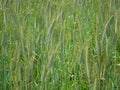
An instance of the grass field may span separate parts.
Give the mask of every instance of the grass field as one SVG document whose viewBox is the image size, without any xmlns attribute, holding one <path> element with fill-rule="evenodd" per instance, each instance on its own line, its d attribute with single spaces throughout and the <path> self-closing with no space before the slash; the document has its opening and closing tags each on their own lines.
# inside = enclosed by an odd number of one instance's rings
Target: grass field
<svg viewBox="0 0 120 90">
<path fill-rule="evenodd" d="M 120 0 L 0 0 L 0 90 L 120 90 L 120 28 Z"/>
</svg>

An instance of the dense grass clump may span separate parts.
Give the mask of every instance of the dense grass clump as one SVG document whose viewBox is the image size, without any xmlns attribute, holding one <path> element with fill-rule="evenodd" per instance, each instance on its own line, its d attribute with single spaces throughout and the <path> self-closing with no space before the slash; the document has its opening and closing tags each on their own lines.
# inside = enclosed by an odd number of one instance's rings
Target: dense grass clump
<svg viewBox="0 0 120 90">
<path fill-rule="evenodd" d="M 120 0 L 1 0 L 0 3 L 0 90 L 119 90 L 120 88 L 120 30 Z"/>
</svg>

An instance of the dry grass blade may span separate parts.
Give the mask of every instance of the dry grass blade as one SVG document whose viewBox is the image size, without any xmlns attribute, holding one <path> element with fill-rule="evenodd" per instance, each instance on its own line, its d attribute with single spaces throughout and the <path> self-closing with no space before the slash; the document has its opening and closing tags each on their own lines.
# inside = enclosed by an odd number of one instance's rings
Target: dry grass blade
<svg viewBox="0 0 120 90">
<path fill-rule="evenodd" d="M 116 64 L 116 66 L 120 66 L 120 64 Z"/>
<path fill-rule="evenodd" d="M 88 54 L 88 46 L 86 46 L 86 70 L 88 81 L 90 87 L 90 74 L 89 67 Z"/>
<path fill-rule="evenodd" d="M 46 40 L 47 44 L 47 50 L 49 47 L 50 37 L 54 26 L 55 24 L 55 19 L 53 19 L 53 20 L 49 28 L 48 28 Z"/>
<path fill-rule="evenodd" d="M 97 90 L 97 82 L 96 78 L 94 82 L 94 86 L 93 90 Z"/>
<path fill-rule="evenodd" d="M 101 41 L 102 43 L 105 39 L 107 28 L 109 24 L 112 20 L 114 17 L 114 15 L 112 15 L 109 19 L 105 25 L 104 30 L 102 37 L 102 41 Z"/>
<path fill-rule="evenodd" d="M 41 81 L 43 82 L 45 80 L 46 70 L 46 66 L 44 66 L 42 70 Z"/>
<path fill-rule="evenodd" d="M 53 65 L 54 55 L 55 57 L 54 53 L 55 52 L 53 52 L 50 58 L 48 68 L 50 69 Z"/>
</svg>

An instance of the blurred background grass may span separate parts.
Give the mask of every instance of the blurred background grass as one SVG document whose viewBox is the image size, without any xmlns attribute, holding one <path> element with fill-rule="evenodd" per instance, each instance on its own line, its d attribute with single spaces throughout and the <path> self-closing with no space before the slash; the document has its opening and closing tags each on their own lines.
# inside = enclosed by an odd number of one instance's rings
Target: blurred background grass
<svg viewBox="0 0 120 90">
<path fill-rule="evenodd" d="M 120 1 L 118 0 L 57 0 L 1 0 L 0 3 L 0 65 L 0 89 L 3 90 L 119 90 L 120 86 L 119 82 L 120 80 L 120 31 L 119 33 L 120 25 Z"/>
</svg>

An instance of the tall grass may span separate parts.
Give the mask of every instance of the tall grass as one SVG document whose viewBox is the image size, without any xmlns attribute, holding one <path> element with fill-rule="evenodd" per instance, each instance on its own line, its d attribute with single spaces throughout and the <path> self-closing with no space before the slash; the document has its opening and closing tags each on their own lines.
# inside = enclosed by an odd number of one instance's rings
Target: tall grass
<svg viewBox="0 0 120 90">
<path fill-rule="evenodd" d="M 0 3 L 0 89 L 3 90 L 119 90 L 120 86 L 119 82 L 120 80 L 120 44 L 120 31 L 119 33 L 120 25 L 120 1 L 118 0 L 82 0 L 12 0 L 2 0 Z"/>
</svg>

